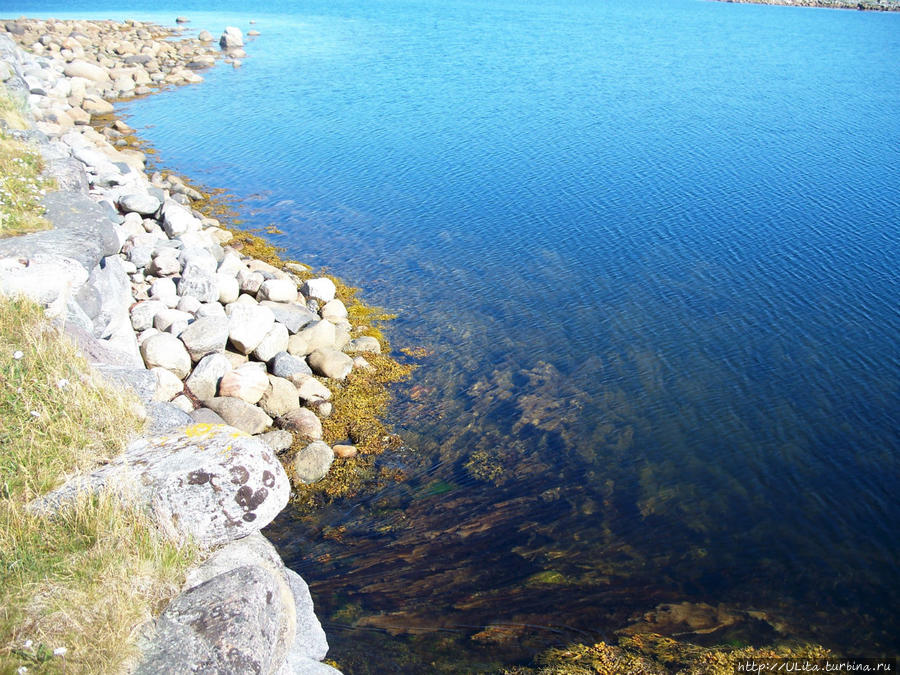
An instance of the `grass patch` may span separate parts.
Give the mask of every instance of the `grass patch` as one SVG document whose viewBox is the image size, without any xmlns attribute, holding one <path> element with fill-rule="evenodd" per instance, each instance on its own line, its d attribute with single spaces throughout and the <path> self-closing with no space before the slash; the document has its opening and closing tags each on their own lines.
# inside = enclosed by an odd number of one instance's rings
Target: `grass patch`
<svg viewBox="0 0 900 675">
<path fill-rule="evenodd" d="M 108 388 L 95 379 L 71 342 L 44 319 L 42 309 L 30 302 L 0 298 L 0 673 L 14 672 L 23 666 L 37 672 L 116 672 L 136 655 L 136 628 L 161 610 L 180 587 L 186 569 L 196 556 L 194 547 L 167 542 L 140 510 L 109 495 L 85 497 L 53 518 L 34 515 L 25 508 L 28 501 L 57 487 L 74 471 L 87 469 L 120 452 L 130 433 L 140 428 L 137 400 Z"/>
<path fill-rule="evenodd" d="M 14 236 L 51 228 L 50 223 L 43 218 L 44 209 L 40 200 L 45 191 L 52 187 L 52 183 L 41 175 L 43 166 L 40 154 L 26 143 L 13 138 L 4 126 L 0 124 L 0 237 Z M 0 85 L 0 117 L 8 128 L 22 129 L 26 126 L 20 110 L 5 88 Z"/>
</svg>

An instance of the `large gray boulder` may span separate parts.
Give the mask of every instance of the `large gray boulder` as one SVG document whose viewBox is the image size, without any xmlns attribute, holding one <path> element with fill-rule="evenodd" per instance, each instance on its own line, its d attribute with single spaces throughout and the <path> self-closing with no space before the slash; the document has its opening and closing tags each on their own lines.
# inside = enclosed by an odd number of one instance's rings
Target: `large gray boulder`
<svg viewBox="0 0 900 675">
<path fill-rule="evenodd" d="M 14 256 L 29 259 L 41 254 L 74 259 L 89 273 L 106 256 L 116 254 L 119 249 L 119 241 L 115 231 L 115 227 L 106 210 L 87 196 L 78 192 L 58 192 L 48 193 L 41 201 L 45 208 L 45 218 L 54 225 L 54 229 L 0 240 L 0 257 Z"/>
<path fill-rule="evenodd" d="M 184 378 L 189 374 L 191 366 L 191 358 L 183 343 L 176 337 L 168 333 L 158 333 L 144 340 L 140 347 L 141 353 L 148 368 L 159 367 L 165 368 L 176 374 L 180 378 Z"/>
<path fill-rule="evenodd" d="M 70 300 L 87 281 L 89 277 L 88 271 L 75 260 L 71 258 L 49 254 L 35 254 L 29 259 L 20 256 L 0 258 L 0 294 L 12 297 L 26 297 L 46 308 L 48 315 L 54 318 L 64 316 Z"/>
<path fill-rule="evenodd" d="M 219 392 L 220 396 L 237 398 L 251 404 L 256 404 L 264 394 L 269 385 L 265 364 L 257 362 L 247 362 L 225 374 L 219 384 Z"/>
<path fill-rule="evenodd" d="M 275 319 L 271 310 L 265 307 L 254 304 L 236 302 L 226 306 L 226 313 L 229 319 L 229 338 L 237 351 L 243 354 L 250 354 L 262 341 L 274 324 Z"/>
<path fill-rule="evenodd" d="M 290 431 L 307 440 L 318 440 L 322 438 L 323 434 L 323 430 L 321 422 L 314 412 L 305 407 L 298 407 L 288 412 L 284 415 L 278 418 L 277 423 L 280 428 Z"/>
<path fill-rule="evenodd" d="M 249 434 L 257 434 L 265 431 L 272 426 L 273 420 L 259 408 L 238 398 L 221 396 L 203 400 L 203 404 L 218 414 L 231 425 Z"/>
<path fill-rule="evenodd" d="M 155 675 L 159 673 L 271 673 L 277 669 L 284 658 L 286 637 L 285 617 L 288 605 L 277 576 L 260 566 L 242 566 L 216 576 L 176 597 L 159 618 L 156 625 L 156 636 L 135 671 L 136 675 Z"/>
<path fill-rule="evenodd" d="M 292 355 L 285 351 L 275 355 L 269 362 L 270 372 L 275 376 L 287 379 L 292 380 L 297 376 L 304 375 L 311 376 L 312 372 L 305 360 L 296 356 Z"/>
<path fill-rule="evenodd" d="M 324 659 L 328 650 L 328 645 L 325 633 L 314 612 L 313 601 L 308 586 L 301 576 L 292 570 L 286 568 L 285 573 L 295 601 L 296 624 L 295 639 L 289 650 L 296 656 L 302 656 L 317 661 Z"/>
<path fill-rule="evenodd" d="M 285 325 L 291 334 L 297 333 L 300 329 L 309 324 L 319 321 L 320 317 L 315 313 L 304 306 L 294 303 L 289 303 L 273 302 L 268 300 L 260 301 L 260 304 L 271 309 L 277 321 Z"/>
<path fill-rule="evenodd" d="M 166 199 L 161 212 L 163 229 L 169 237 L 176 237 L 185 233 L 191 230 L 196 230 L 200 228 L 200 222 L 186 209 L 176 202 L 170 199 Z"/>
<path fill-rule="evenodd" d="M 347 377 L 353 369 L 353 359 L 346 354 L 333 349 L 318 349 L 312 353 L 307 357 L 307 361 L 314 372 L 329 378 L 341 380 Z"/>
<path fill-rule="evenodd" d="M 304 356 L 320 349 L 334 349 L 336 342 L 337 334 L 335 325 L 327 320 L 321 320 L 305 326 L 294 335 L 290 337 L 287 349 L 289 353 L 299 356 Z"/>
<path fill-rule="evenodd" d="M 224 317 L 205 317 L 194 320 L 185 330 L 180 333 L 179 337 L 186 347 L 192 360 L 196 362 L 211 354 L 224 352 L 228 337 L 228 320 Z"/>
<path fill-rule="evenodd" d="M 225 355 L 221 353 L 214 353 L 203 357 L 197 364 L 185 381 L 185 385 L 194 397 L 201 401 L 215 397 L 218 390 L 219 383 L 224 375 L 231 370 L 231 364 Z"/>
<path fill-rule="evenodd" d="M 147 193 L 132 193 L 120 196 L 118 202 L 119 208 L 125 213 L 133 212 L 145 216 L 152 216 L 158 211 L 161 205 L 160 201 L 154 196 Z"/>
<path fill-rule="evenodd" d="M 166 434 L 176 430 L 180 430 L 193 425 L 193 419 L 185 412 L 171 403 L 165 402 L 154 402 L 146 406 L 148 420 L 146 432 L 152 435 Z"/>
<path fill-rule="evenodd" d="M 218 302 L 219 296 L 219 287 L 215 272 L 209 272 L 199 261 L 191 260 L 185 264 L 180 280 L 177 285 L 177 291 L 179 296 L 192 296 L 204 303 Z"/>
<path fill-rule="evenodd" d="M 243 46 L 243 33 L 239 28 L 232 26 L 225 27 L 225 29 L 220 38 L 219 45 L 224 50 L 230 50 L 239 48 Z"/>
<path fill-rule="evenodd" d="M 130 444 L 124 453 L 87 476 L 76 478 L 32 505 L 39 512 L 52 512 L 62 504 L 71 502 L 82 492 L 112 491 L 141 505 L 172 540 L 181 541 L 189 535 L 202 546 L 219 545 L 257 531 L 269 523 L 286 504 L 290 490 L 288 479 L 278 459 L 266 444 L 229 426 L 192 425 L 177 433 L 140 438 Z"/>
<path fill-rule="evenodd" d="M 234 597 L 247 598 L 247 604 L 252 607 L 258 599 L 246 596 L 260 588 L 273 596 L 266 601 L 271 615 L 267 617 L 268 637 L 252 648 L 264 650 L 272 667 L 267 672 L 289 673 L 318 672 L 314 669 L 327 652 L 328 646 L 324 632 L 314 612 L 313 602 L 306 584 L 296 573 L 285 568 L 276 550 L 261 533 L 253 533 L 218 550 L 203 564 L 189 572 L 183 592 L 189 599 L 205 598 L 196 605 L 207 605 L 207 599 L 214 596 L 206 589 L 231 587 L 233 595 L 219 591 L 218 596 L 224 603 L 208 606 L 211 617 L 234 615 L 228 609 Z M 245 638 L 229 636 L 227 644 L 219 644 L 203 631 L 186 632 L 184 622 L 171 620 L 178 607 L 188 607 L 183 598 L 176 598 L 157 623 L 153 640 L 145 650 L 138 672 L 154 672 L 153 667 L 169 672 L 180 672 L 179 667 L 185 667 L 187 672 L 206 672 L 193 655 L 198 651 L 208 654 L 236 644 L 248 644 Z M 239 580 L 267 578 L 267 583 L 260 587 L 252 583 L 248 589 L 235 589 L 232 585 L 236 576 Z M 235 571 L 253 569 L 255 573 L 234 575 Z M 249 651 L 251 661 L 264 662 Z M 328 673 L 338 672 L 324 665 Z M 228 654 L 216 656 L 227 659 Z"/>
<path fill-rule="evenodd" d="M 311 279 L 305 282 L 302 288 L 303 294 L 308 297 L 316 299 L 326 303 L 335 298 L 336 290 L 335 284 L 329 278 L 321 277 L 322 278 Z"/>
<path fill-rule="evenodd" d="M 288 329 L 282 324 L 276 322 L 263 339 L 254 349 L 252 353 L 255 358 L 263 362 L 267 362 L 274 358 L 278 353 L 286 351 L 289 340 L 289 336 Z"/>
</svg>

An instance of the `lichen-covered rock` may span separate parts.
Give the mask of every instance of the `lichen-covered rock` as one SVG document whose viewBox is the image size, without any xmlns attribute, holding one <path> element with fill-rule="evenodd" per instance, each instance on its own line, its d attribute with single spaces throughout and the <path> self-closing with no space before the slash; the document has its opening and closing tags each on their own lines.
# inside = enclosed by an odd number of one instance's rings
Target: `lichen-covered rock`
<svg viewBox="0 0 900 675">
<path fill-rule="evenodd" d="M 316 441 L 311 443 L 297 453 L 293 465 L 295 473 L 299 481 L 305 484 L 311 484 L 323 478 L 328 472 L 334 459 L 334 454 L 331 448 L 325 443 L 321 441 Z"/>
<path fill-rule="evenodd" d="M 175 433 L 141 438 L 131 443 L 124 453 L 87 476 L 73 480 L 33 504 L 38 511 L 47 511 L 74 498 L 81 491 L 93 492 L 108 489 L 134 500 L 150 513 L 168 536 L 179 541 L 188 535 L 204 546 L 218 545 L 258 530 L 267 525 L 286 504 L 290 490 L 287 477 L 279 461 L 267 445 L 230 426 L 191 425 Z"/>
<path fill-rule="evenodd" d="M 155 675 L 159 673 L 269 673 L 277 669 L 284 654 L 286 598 L 282 592 L 276 575 L 259 566 L 242 566 L 226 572 L 190 589 L 173 600 L 157 621 L 155 638 L 135 671 L 136 675 Z"/>
</svg>

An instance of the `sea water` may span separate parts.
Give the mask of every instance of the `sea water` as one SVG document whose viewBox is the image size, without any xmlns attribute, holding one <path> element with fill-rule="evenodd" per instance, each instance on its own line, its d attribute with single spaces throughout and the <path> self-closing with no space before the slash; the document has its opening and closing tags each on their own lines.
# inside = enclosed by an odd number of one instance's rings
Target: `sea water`
<svg viewBox="0 0 900 675">
<path fill-rule="evenodd" d="M 674 0 L 394 0 L 270 3 L 263 12 L 228 1 L 136 8 L 126 15 L 172 23 L 178 13 L 218 35 L 226 24 L 261 30 L 240 69 L 219 65 L 199 84 L 119 106 L 167 166 L 238 195 L 247 226 L 278 225 L 287 253 L 362 286 L 364 298 L 400 314 L 388 332 L 395 347 L 426 347 L 431 353 L 398 394 L 392 416 L 406 447 L 382 461 L 406 477 L 312 517 L 287 512 L 269 531 L 290 563 L 309 581 L 336 659 L 349 672 L 470 672 L 525 660 L 544 647 L 574 641 L 616 640 L 621 631 L 667 631 L 699 643 L 760 644 L 800 638 L 866 656 L 897 651 L 900 387 L 898 255 L 900 251 L 900 15 Z M 13 7 L 6 13 L 126 18 L 121 9 L 94 3 Z M 695 626 L 681 624 L 666 604 L 692 614 Z"/>
</svg>

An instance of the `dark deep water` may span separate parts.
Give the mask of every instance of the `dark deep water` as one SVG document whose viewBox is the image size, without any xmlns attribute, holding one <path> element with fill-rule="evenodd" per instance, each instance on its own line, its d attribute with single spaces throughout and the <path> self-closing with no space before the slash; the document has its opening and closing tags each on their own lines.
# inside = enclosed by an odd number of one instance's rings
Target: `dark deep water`
<svg viewBox="0 0 900 675">
<path fill-rule="evenodd" d="M 242 197 L 248 225 L 279 224 L 289 253 L 363 286 L 366 298 L 401 314 L 389 331 L 395 346 L 424 346 L 434 351 L 399 394 L 394 417 L 408 449 L 383 460 L 410 478 L 311 518 L 284 516 L 269 531 L 290 563 L 309 581 L 336 659 L 348 673 L 471 671 L 526 659 L 546 645 L 614 637 L 662 602 L 723 604 L 726 612 L 686 637 L 705 643 L 776 641 L 795 636 L 863 655 L 898 652 L 898 555 L 900 260 L 900 16 L 675 0 L 422 2 L 401 0 L 282 3 L 251 15 L 227 0 L 216 13 L 190 2 L 154 18 L 192 15 L 195 30 L 259 20 L 244 68 L 210 70 L 204 83 L 122 106 L 167 165 Z M 644 628 L 692 633 L 655 617 Z"/>
</svg>

